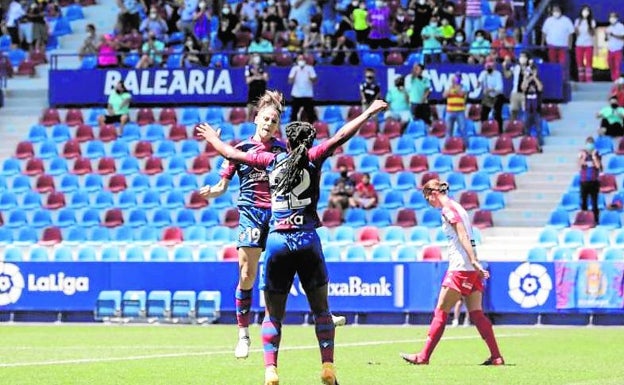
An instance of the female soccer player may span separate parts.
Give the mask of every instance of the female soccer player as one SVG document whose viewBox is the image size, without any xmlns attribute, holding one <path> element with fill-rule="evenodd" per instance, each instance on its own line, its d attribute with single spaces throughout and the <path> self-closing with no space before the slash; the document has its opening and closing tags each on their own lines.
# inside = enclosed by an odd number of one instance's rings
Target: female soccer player
<svg viewBox="0 0 624 385">
<path fill-rule="evenodd" d="M 450 199 L 447 195 L 449 184 L 433 178 L 423 186 L 423 193 L 430 206 L 442 209 L 443 229 L 449 240 L 448 254 L 449 268 L 443 281 L 442 287 L 424 348 L 418 354 L 401 354 L 402 358 L 410 363 L 420 365 L 427 365 L 432 354 L 444 331 L 449 312 L 458 301 L 464 297 L 470 318 L 477 328 L 481 336 L 485 341 L 490 351 L 490 356 L 482 365 L 504 365 L 504 361 L 499 351 L 491 323 L 483 313 L 482 306 L 483 279 L 489 278 L 489 272 L 485 270 L 477 259 L 471 224 L 467 213 L 460 204 Z"/>
<path fill-rule="evenodd" d="M 296 121 L 285 126 L 289 152 L 277 154 L 265 152 L 243 152 L 222 142 L 215 131 L 207 124 L 198 125 L 198 131 L 225 159 L 243 163 L 259 169 L 266 169 L 269 175 L 272 213 L 265 258 L 264 290 L 266 311 L 262 327 L 265 368 L 265 385 L 278 385 L 277 359 L 281 337 L 281 323 L 285 313 L 286 300 L 295 275 L 298 274 L 314 316 L 315 330 L 320 349 L 322 365 L 321 380 L 324 385 L 337 385 L 333 362 L 335 328 L 328 305 L 328 276 L 319 237 L 315 230 L 320 224 L 317 212 L 321 167 L 324 160 L 330 156 L 336 148 L 355 135 L 360 126 L 369 118 L 387 107 L 385 101 L 374 101 L 365 112 L 345 125 L 331 138 L 312 148 L 317 131 L 308 123 Z"/>
</svg>

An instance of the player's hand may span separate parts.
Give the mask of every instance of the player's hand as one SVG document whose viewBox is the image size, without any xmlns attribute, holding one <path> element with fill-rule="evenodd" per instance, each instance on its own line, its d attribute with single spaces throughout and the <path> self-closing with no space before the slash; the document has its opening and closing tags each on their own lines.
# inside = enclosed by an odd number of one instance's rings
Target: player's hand
<svg viewBox="0 0 624 385">
<path fill-rule="evenodd" d="M 211 186 L 209 185 L 205 185 L 207 186 L 203 186 L 199 191 L 199 193 L 203 198 L 208 199 L 210 196 L 211 190 Z"/>
<path fill-rule="evenodd" d="M 373 101 L 369 107 L 368 106 L 367 112 L 371 114 L 374 114 L 387 109 L 388 108 L 388 104 L 384 101 L 380 99 L 378 99 Z"/>
<path fill-rule="evenodd" d="M 484 269 L 482 265 L 478 262 L 474 264 L 475 269 L 478 271 L 479 275 L 482 279 L 488 279 L 490 276 L 490 274 L 488 270 Z"/>
<path fill-rule="evenodd" d="M 198 125 L 197 124 L 196 129 L 198 134 L 203 138 L 208 141 L 212 139 L 218 139 L 220 136 L 220 129 L 215 129 L 207 123 L 202 123 Z"/>
</svg>

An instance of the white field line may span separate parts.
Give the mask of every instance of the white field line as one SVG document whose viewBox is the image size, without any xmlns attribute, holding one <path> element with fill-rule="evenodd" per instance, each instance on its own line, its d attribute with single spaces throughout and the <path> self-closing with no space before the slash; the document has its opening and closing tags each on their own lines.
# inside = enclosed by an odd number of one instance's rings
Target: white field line
<svg viewBox="0 0 624 385">
<path fill-rule="evenodd" d="M 6 363 L 0 364 L 0 368 L 28 367 L 35 366 L 50 366 L 63 365 L 86 364 L 107 362 L 130 361 L 171 358 L 218 355 L 227 354 L 232 354 L 232 349 L 227 350 L 199 352 L 167 353 L 118 357 L 87 358 L 59 360 L 26 362 Z M 420 339 L 373 341 L 346 343 L 336 344 L 340 348 L 356 347 L 423 342 L 425 339 Z M 290 351 L 318 349 L 318 345 L 307 345 L 303 346 L 280 347 L 280 351 Z M 474 339 L 481 337 L 477 336 L 451 336 L 442 339 L 446 341 Z M 524 334 L 499 334 L 496 338 L 516 338 L 529 336 L 530 334 L 522 333 Z M 251 352 L 262 352 L 262 349 L 252 349 Z M 143 347 L 137 346 L 137 350 Z"/>
</svg>

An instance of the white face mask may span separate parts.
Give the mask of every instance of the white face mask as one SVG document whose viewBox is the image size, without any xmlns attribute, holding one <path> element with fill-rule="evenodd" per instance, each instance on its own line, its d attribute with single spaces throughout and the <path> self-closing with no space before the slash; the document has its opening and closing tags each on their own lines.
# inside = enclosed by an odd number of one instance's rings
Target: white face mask
<svg viewBox="0 0 624 385">
<path fill-rule="evenodd" d="M 261 62 L 261 58 L 257 56 L 253 58 L 253 63 L 256 64 L 260 64 Z"/>
<path fill-rule="evenodd" d="M 426 0 L 420 0 L 417 2 L 421 5 L 424 5 L 426 2 Z"/>
<path fill-rule="evenodd" d="M 299 67 L 304 67 L 306 63 L 305 60 L 298 60 L 297 63 Z"/>
<path fill-rule="evenodd" d="M 520 57 L 519 59 L 519 63 L 523 65 L 525 65 L 528 61 L 529 60 L 525 57 Z"/>
<path fill-rule="evenodd" d="M 583 10 L 581 14 L 583 18 L 584 17 L 586 18 L 588 17 L 590 13 L 589 10 Z"/>
<path fill-rule="evenodd" d="M 561 16 L 561 12 L 558 11 L 554 11 L 556 12 L 553 12 L 553 15 L 555 18 L 559 18 Z"/>
<path fill-rule="evenodd" d="M 157 18 L 157 14 L 153 13 L 151 15 L 150 13 L 150 18 L 153 20 Z"/>
<path fill-rule="evenodd" d="M 223 7 L 222 12 L 224 15 L 228 15 L 230 13 L 230 9 L 228 8 L 224 8 Z"/>
<path fill-rule="evenodd" d="M 609 21 L 612 24 L 616 24 L 618 20 L 619 19 L 615 17 L 611 17 L 610 16 Z"/>
<path fill-rule="evenodd" d="M 276 3 L 275 2 L 274 0 L 268 0 L 267 4 L 269 5 L 267 6 L 272 6 Z"/>
<path fill-rule="evenodd" d="M 461 42 L 460 43 L 464 41 L 464 37 L 460 35 L 459 35 L 455 37 L 455 41 L 457 42 Z"/>
<path fill-rule="evenodd" d="M 206 3 L 202 2 L 203 3 L 199 3 L 199 8 L 203 10 L 204 9 L 206 8 Z"/>
</svg>

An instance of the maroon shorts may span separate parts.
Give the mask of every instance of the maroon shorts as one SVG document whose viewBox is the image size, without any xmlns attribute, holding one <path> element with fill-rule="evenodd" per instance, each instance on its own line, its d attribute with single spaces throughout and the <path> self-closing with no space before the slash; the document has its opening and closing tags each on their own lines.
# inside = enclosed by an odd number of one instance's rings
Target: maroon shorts
<svg viewBox="0 0 624 385">
<path fill-rule="evenodd" d="M 484 292 L 483 283 L 478 271 L 447 271 L 442 284 L 443 287 L 447 287 L 461 293 L 462 296 L 467 296 L 476 291 Z"/>
</svg>

